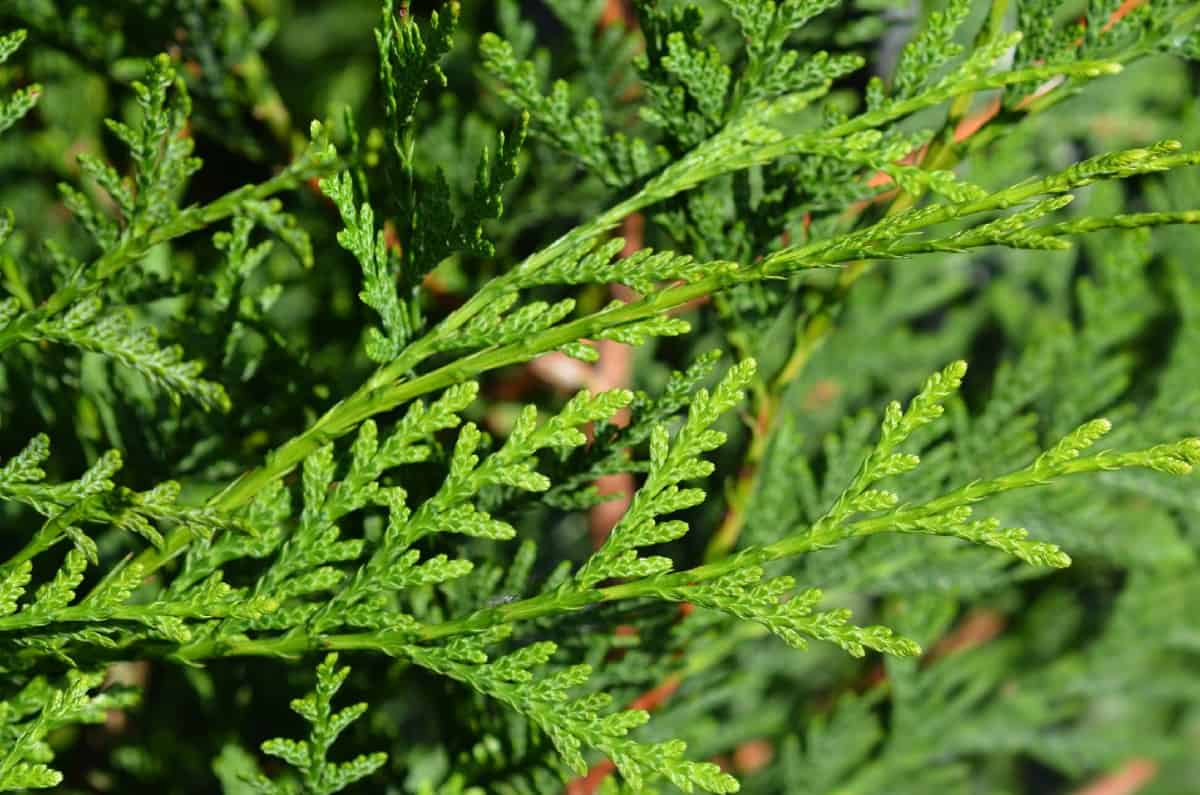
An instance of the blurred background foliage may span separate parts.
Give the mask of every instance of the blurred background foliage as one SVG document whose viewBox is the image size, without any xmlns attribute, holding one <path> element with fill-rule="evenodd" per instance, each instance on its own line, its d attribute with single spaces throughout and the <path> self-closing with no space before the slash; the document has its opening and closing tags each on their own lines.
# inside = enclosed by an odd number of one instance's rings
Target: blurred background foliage
<svg viewBox="0 0 1200 795">
<path fill-rule="evenodd" d="M 738 772 L 748 793 L 1062 793 L 1180 795 L 1200 789 L 1200 493 L 1193 482 L 1115 473 L 1098 489 L 1069 484 L 1007 500 L 1003 516 L 1070 550 L 1076 565 L 1048 576 L 941 538 L 877 537 L 808 556 L 795 574 L 827 587 L 830 601 L 876 613 L 932 651 L 923 660 L 856 661 L 820 645 L 799 654 L 742 626 L 699 614 L 680 621 L 665 608 L 555 626 L 575 658 L 602 663 L 596 685 L 655 708 L 648 734 L 686 739 L 695 757 L 714 757 Z M 885 400 L 910 395 L 928 373 L 961 356 L 973 364 L 952 428 L 907 493 L 933 493 L 952 475 L 986 475 L 1095 415 L 1113 416 L 1123 442 L 1145 444 L 1200 432 L 1200 230 L 1180 227 L 1129 236 L 1103 232 L 1071 251 L 1011 251 L 930 256 L 865 271 L 837 310 L 834 328 L 787 389 L 746 510 L 742 542 L 770 541 L 786 525 L 817 517 L 858 461 Z M 0 28 L 27 27 L 31 41 L 0 74 L 11 85 L 37 80 L 45 90 L 35 113 L 0 139 L 0 204 L 14 209 L 19 231 L 0 253 L 9 289 L 38 295 L 38 284 L 13 284 L 14 258 L 52 263 L 41 241 L 56 240 L 63 256 L 88 257 L 88 240 L 63 207 L 54 183 L 79 180 L 78 154 L 122 155 L 101 120 L 133 113 L 128 87 L 144 59 L 165 50 L 181 63 L 195 104 L 190 133 L 205 164 L 186 197 L 199 202 L 278 171 L 306 139 L 309 120 L 328 119 L 345 145 L 347 117 L 356 119 L 362 162 L 371 167 L 383 117 L 372 30 L 380 11 L 374 0 L 0 0 Z M 5 361 L 0 451 L 19 449 L 31 425 L 52 428 L 58 467 L 74 474 L 110 445 L 126 451 L 128 486 L 150 486 L 168 461 L 191 495 L 203 496 L 296 432 L 371 372 L 360 338 L 371 319 L 358 299 L 357 267 L 336 244 L 337 213 L 314 189 L 285 199 L 315 243 L 311 270 L 286 246 L 273 248 L 236 344 L 223 350 L 170 284 L 191 271 L 212 269 L 221 253 L 201 235 L 153 251 L 148 263 L 164 284 L 140 320 L 164 328 L 228 387 L 235 411 L 204 416 L 172 409 L 127 375 L 73 352 L 14 353 Z M 306 666 L 226 661 L 199 668 L 136 666 L 116 672 L 147 684 L 144 705 L 101 726 L 61 734 L 55 744 L 71 748 L 70 792 L 240 793 L 248 752 L 292 719 L 286 703 L 311 685 Z M 578 96 L 594 95 L 612 126 L 644 131 L 636 112 L 638 36 L 601 1 L 462 3 L 462 26 L 444 65 L 448 86 L 429 92 L 419 109 L 421 169 L 441 168 L 460 193 L 470 189 L 480 149 L 515 121 L 479 65 L 477 35 L 497 30 L 546 75 L 570 80 Z M 355 670 L 345 689 L 373 705 L 340 750 L 389 750 L 390 766 L 358 791 L 420 793 L 563 792 L 548 743 L 511 715 L 453 683 L 393 662 L 347 656 Z M 991 189 L 1095 154 L 1173 137 L 1200 148 L 1197 66 L 1163 54 L 1137 61 L 1121 75 L 1032 116 L 990 125 L 973 139 L 962 176 Z M 491 225 L 496 257 L 451 259 L 428 282 L 426 312 L 435 318 L 485 279 L 611 203 L 613 191 L 540 138 L 530 139 L 501 220 Z M 726 345 L 731 312 L 744 350 L 772 366 L 819 295 L 755 287 L 690 314 L 698 333 L 636 350 L 632 386 L 653 393 L 701 352 Z M 834 101 L 852 108 L 872 71 L 885 73 L 897 49 L 936 3 L 850 0 L 806 29 L 815 47 L 865 55 L 869 68 L 840 82 Z M 1195 206 L 1200 178 L 1195 171 L 1083 189 L 1072 210 L 1094 214 Z M 579 556 L 589 543 L 583 516 L 517 504 L 514 522 L 543 545 L 543 561 Z M 562 399 L 527 370 L 488 375 L 485 423 L 502 430 L 521 401 Z M 734 483 L 750 440 L 744 431 L 726 449 L 712 484 Z M 729 52 L 739 34 L 713 1 L 704 35 Z M 662 217 L 647 220 L 644 243 L 687 248 Z M 727 506 L 716 498 L 690 516 L 697 528 L 719 526 Z M 677 560 L 700 561 L 708 534 L 693 531 L 675 552 Z M 614 790 L 601 769 L 572 793 Z M 1057 19 L 1070 21 L 1087 11 L 1083 2 L 1064 2 Z M 853 196 L 811 197 L 813 211 Z M 409 14 L 425 17 L 437 2 L 413 2 Z M 609 293 L 596 287 L 582 302 L 602 305 Z M 602 629 L 616 622 L 639 630 L 614 636 Z"/>
</svg>

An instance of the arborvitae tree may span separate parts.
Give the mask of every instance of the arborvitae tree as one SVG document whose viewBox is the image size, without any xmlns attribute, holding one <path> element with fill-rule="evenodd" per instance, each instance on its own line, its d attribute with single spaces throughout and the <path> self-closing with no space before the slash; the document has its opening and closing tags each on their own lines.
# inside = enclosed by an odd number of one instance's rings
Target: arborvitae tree
<svg viewBox="0 0 1200 795">
<path fill-rule="evenodd" d="M 1199 4 L 1182 0 L 844 0 L 568 0 L 428 3 L 294 0 L 0 0 L 0 478 L 0 790 L 137 793 L 722 793 L 1070 793 L 1185 793 L 1200 782 L 1200 501 L 1192 472 L 1200 454 L 1200 183 Z"/>
</svg>

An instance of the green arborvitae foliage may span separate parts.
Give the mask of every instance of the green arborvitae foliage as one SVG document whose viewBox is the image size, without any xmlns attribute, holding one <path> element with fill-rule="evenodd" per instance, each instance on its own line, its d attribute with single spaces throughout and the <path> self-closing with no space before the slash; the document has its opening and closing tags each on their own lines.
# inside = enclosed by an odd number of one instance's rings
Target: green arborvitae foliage
<svg viewBox="0 0 1200 795">
<path fill-rule="evenodd" d="M 371 775 L 387 762 L 387 754 L 383 752 L 359 756 L 349 761 L 336 763 L 327 760 L 327 754 L 340 735 L 367 710 L 368 705 L 362 702 L 334 711 L 331 702 L 350 673 L 350 667 L 337 668 L 337 654 L 329 654 L 317 669 L 316 689 L 307 696 L 291 701 L 291 708 L 310 725 L 309 737 L 303 741 L 277 738 L 265 741 L 261 747 L 264 753 L 283 760 L 298 771 L 301 783 L 279 783 L 260 776 L 251 783 L 254 791 L 265 793 L 310 793 L 314 795 L 332 795 Z"/>
<path fill-rule="evenodd" d="M 109 710 L 127 708 L 137 703 L 136 693 L 115 691 L 97 692 L 102 680 L 102 674 L 87 674 L 74 671 L 65 675 L 56 686 L 43 677 L 32 678 L 4 702 L 2 731 L 5 753 L 0 759 L 0 785 L 6 790 L 55 788 L 64 782 L 62 774 L 48 765 L 55 755 L 47 739 L 51 733 L 66 726 L 103 723 Z M 39 601 L 53 601 L 59 593 L 55 590 L 72 587 L 57 580 L 39 592 Z"/>
<path fill-rule="evenodd" d="M 0 790 L 143 793 L 712 793 L 904 795 L 1099 791 L 1132 768 L 1145 795 L 1193 791 L 1200 712 L 1200 510 L 1194 469 L 1200 462 L 1199 124 L 1200 6 L 1190 2 L 716 0 L 709 2 L 549 0 L 545 3 L 15 0 L 0 8 Z"/>
</svg>

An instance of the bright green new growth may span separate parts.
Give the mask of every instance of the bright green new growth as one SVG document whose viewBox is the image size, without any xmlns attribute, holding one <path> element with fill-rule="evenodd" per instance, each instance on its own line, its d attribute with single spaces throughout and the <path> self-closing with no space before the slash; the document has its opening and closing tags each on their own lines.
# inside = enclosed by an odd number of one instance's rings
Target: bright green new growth
<svg viewBox="0 0 1200 795">
<path fill-rule="evenodd" d="M 644 710 L 631 710 L 604 714 L 612 699 L 602 691 L 573 700 L 568 692 L 585 684 L 592 669 L 587 665 L 571 666 L 536 679 L 530 670 L 549 661 L 556 651 L 555 643 L 545 642 L 531 645 L 491 661 L 482 649 L 486 642 L 498 640 L 508 632 L 503 627 L 474 639 L 449 644 L 443 648 L 410 647 L 405 651 L 420 665 L 463 682 L 523 714 L 546 732 L 569 769 L 583 776 L 589 769 L 581 751 L 587 747 L 599 749 L 614 762 L 630 786 L 636 789 L 661 776 L 684 791 L 737 792 L 737 782 L 714 764 L 690 762 L 682 757 L 686 745 L 676 741 L 647 745 L 626 738 L 629 731 L 645 723 L 650 717 Z"/>
<path fill-rule="evenodd" d="M 707 40 L 702 13 L 692 5 L 637 2 L 645 49 L 626 64 L 644 88 L 635 132 L 613 129 L 616 114 L 566 81 L 547 82 L 529 47 L 487 32 L 476 42 L 484 68 L 516 115 L 515 128 L 473 159 L 466 178 L 424 158 L 427 93 L 448 81 L 442 66 L 462 32 L 457 2 L 422 22 L 387 0 L 376 36 L 384 129 L 372 144 L 347 113 L 338 143 L 333 125 L 312 123 L 308 144 L 276 175 L 201 204 L 183 204 L 201 163 L 193 154 L 189 89 L 169 55 L 155 57 L 131 86 L 137 120 L 106 122 L 129 163 L 81 154 L 78 180 L 58 187 L 89 252 L 48 242 L 44 277 L 8 279 L 0 306 L 0 353 L 48 369 L 61 346 L 132 377 L 127 403 L 167 398 L 171 432 L 194 433 L 180 480 L 123 479 L 124 454 L 87 443 L 91 464 L 72 480 L 51 457 L 51 437 L 40 432 L 0 464 L 0 498 L 13 509 L 0 577 L 0 673 L 13 684 L 0 692 L 0 790 L 59 787 L 50 733 L 134 705 L 135 693 L 100 687 L 112 662 L 143 658 L 196 667 L 231 658 L 309 659 L 323 652 L 313 692 L 290 705 L 309 725 L 307 740 L 269 739 L 260 748 L 296 770 L 269 779 L 249 752 L 230 740 L 214 767 L 229 791 L 334 793 L 387 772 L 385 751 L 334 762 L 339 737 L 374 705 L 332 706 L 351 669 L 337 667 L 338 653 L 390 658 L 504 710 L 558 755 L 538 764 L 565 775 L 585 775 L 603 754 L 629 791 L 737 792 L 738 781 L 714 762 L 690 759 L 683 739 L 637 731 L 652 718 L 622 685 L 612 627 L 669 605 L 689 605 L 714 626 L 774 635 L 793 651 L 820 640 L 852 656 L 916 657 L 937 634 L 911 617 L 855 625 L 837 573 L 822 575 L 821 555 L 851 554 L 873 536 L 931 536 L 1049 570 L 1070 566 L 1070 546 L 1009 523 L 1027 492 L 1057 494 L 1082 474 L 1135 491 L 1143 472 L 1185 476 L 1200 462 L 1200 438 L 1146 440 L 1094 418 L 1046 446 L 1022 437 L 1018 459 L 996 454 L 1003 471 L 980 473 L 954 459 L 969 456 L 965 362 L 954 361 L 887 406 L 875 437 L 848 424 L 844 449 L 828 441 L 821 494 L 739 536 L 747 505 L 719 492 L 718 471 L 747 479 L 749 500 L 768 497 L 769 438 L 787 454 L 785 431 L 773 424 L 792 382 L 824 340 L 821 326 L 870 262 L 988 250 L 1052 253 L 1086 233 L 1200 222 L 1200 210 L 1066 211 L 1080 191 L 1196 166 L 1200 155 L 1170 140 L 1088 158 L 1043 177 L 977 183 L 955 175 L 954 125 L 977 93 L 1000 91 L 1014 117 L 1046 107 L 1153 50 L 1174 52 L 1194 15 L 1174 3 L 1132 43 L 1089 33 L 1079 53 L 1034 31 L 1002 34 L 989 19 L 971 50 L 959 43 L 971 6 L 958 0 L 929 15 L 887 79 L 871 78 L 858 113 L 832 95 L 833 82 L 865 66 L 860 54 L 805 50 L 799 43 L 839 5 L 825 0 L 725 0 L 740 45 L 735 56 Z M 354 363 L 371 367 L 363 380 L 305 415 L 294 434 L 284 422 L 238 449 L 231 438 L 251 428 L 205 426 L 207 412 L 239 413 L 234 364 L 285 291 L 273 240 L 284 242 L 306 277 L 334 265 L 316 261 L 312 240 L 278 198 L 313 180 L 332 205 L 337 245 L 357 263 L 354 284 L 367 326 Z M 500 421 L 488 411 L 490 374 L 557 352 L 596 363 L 601 342 L 647 347 L 698 331 L 722 350 L 688 351 L 689 369 L 660 379 L 657 397 L 623 388 L 578 391 L 551 409 L 523 403 Z M 535 139 L 586 173 L 605 199 L 595 212 L 520 258 L 493 239 Z M 560 542 L 570 517 L 601 503 L 592 482 L 612 473 L 634 477 L 628 508 L 591 551 Z M 202 231 L 220 256 L 210 271 L 151 269 L 153 252 Z M 217 340 L 199 356 L 197 337 L 145 310 L 157 300 L 182 302 Z M 426 290 L 432 273 L 475 278 L 462 303 L 432 313 Z M 659 228 L 656 244 L 625 255 L 613 228 L 637 212 Z M 41 89 L 32 83 L 0 99 L 0 133 L 33 111 Z M 794 345 L 779 358 L 761 341 L 777 317 L 796 326 Z M 713 520 L 732 528 L 700 563 L 692 550 L 714 536 Z M 715 323 L 675 314 L 711 297 Z M 0 64 L 26 40 L 21 30 L 0 38 Z M 867 723 L 862 703 L 842 699 L 836 715 Z M 602 621 L 588 650 L 572 622 Z M 636 292 L 626 303 L 595 293 L 611 283 Z M 1026 428 L 996 397 L 1001 430 Z M 946 125 L 922 129 L 932 110 L 951 103 Z M 515 4 L 501 2 L 498 14 L 520 31 Z M 14 217 L 0 216 L 0 245 L 14 233 Z M 838 724 L 812 728 L 806 753 Z M 746 465 L 728 463 L 750 433 Z M 576 43 L 590 49 L 594 15 Z M 286 352 L 285 334 L 260 335 Z M 569 3 L 549 4 L 569 21 Z"/>
<path fill-rule="evenodd" d="M 62 775 L 45 763 L 54 757 L 46 737 L 54 730 L 77 724 L 103 723 L 108 710 L 132 706 L 138 700 L 135 693 L 110 691 L 96 694 L 92 692 L 101 684 L 102 674 L 86 674 L 75 671 L 68 674 L 59 689 L 42 678 L 33 678 L 13 696 L 0 704 L 0 738 L 3 742 L 4 753 L 0 758 L 0 787 L 6 790 L 55 787 L 62 783 Z M 57 580 L 39 592 L 39 599 L 53 600 L 71 585 L 59 584 Z"/>
<path fill-rule="evenodd" d="M 372 774 L 387 762 L 385 752 L 360 756 L 346 762 L 332 763 L 325 758 L 341 733 L 364 714 L 368 707 L 367 703 L 358 703 L 334 712 L 331 702 L 350 672 L 349 667 L 337 669 L 337 654 L 329 654 L 317 669 L 316 691 L 291 702 L 291 708 L 311 725 L 309 738 L 303 741 L 275 738 L 262 743 L 263 752 L 283 760 L 300 772 L 302 783 L 278 783 L 260 776 L 253 782 L 254 791 L 276 795 L 291 793 L 311 793 L 315 795 L 331 795 Z"/>
</svg>

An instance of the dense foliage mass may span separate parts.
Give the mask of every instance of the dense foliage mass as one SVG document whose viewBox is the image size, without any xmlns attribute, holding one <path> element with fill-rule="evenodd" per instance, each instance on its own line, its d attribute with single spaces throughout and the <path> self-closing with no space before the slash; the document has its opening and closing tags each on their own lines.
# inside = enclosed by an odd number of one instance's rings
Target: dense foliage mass
<svg viewBox="0 0 1200 795">
<path fill-rule="evenodd" d="M 396 3 L 391 0 L 0 0 L 0 363 L 0 790 L 185 793 L 806 793 L 1183 793 L 1200 781 L 1200 492 L 1191 473 L 1200 452 L 1200 210 L 1199 4 L 1182 0 L 682 0 Z"/>
</svg>

